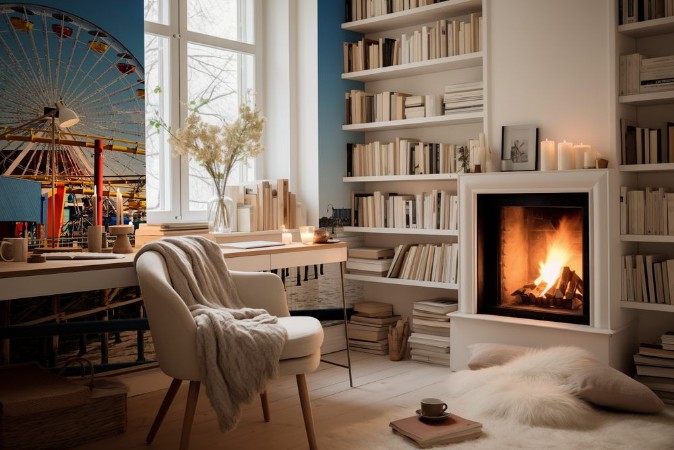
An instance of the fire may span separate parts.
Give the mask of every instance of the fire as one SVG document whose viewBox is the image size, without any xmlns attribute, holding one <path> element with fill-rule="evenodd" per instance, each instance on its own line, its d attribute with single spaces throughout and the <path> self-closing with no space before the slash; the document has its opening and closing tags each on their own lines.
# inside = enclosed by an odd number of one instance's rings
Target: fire
<svg viewBox="0 0 674 450">
<path fill-rule="evenodd" d="M 558 229 L 548 237 L 548 247 L 546 260 L 539 263 L 540 273 L 539 277 L 533 282 L 538 286 L 545 286 L 545 290 L 540 294 L 543 295 L 554 287 L 564 267 L 568 265 L 573 256 L 570 243 L 573 235 L 573 224 L 567 218 L 563 218 L 560 222 Z"/>
</svg>

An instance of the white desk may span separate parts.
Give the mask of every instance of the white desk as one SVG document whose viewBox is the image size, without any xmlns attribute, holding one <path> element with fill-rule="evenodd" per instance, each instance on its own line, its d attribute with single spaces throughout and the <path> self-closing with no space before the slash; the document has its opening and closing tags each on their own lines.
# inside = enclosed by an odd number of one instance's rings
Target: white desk
<svg viewBox="0 0 674 450">
<path fill-rule="evenodd" d="M 133 261 L 134 255 L 130 254 L 121 259 L 99 260 L 62 260 L 36 264 L 7 262 L 0 262 L 0 302 L 42 296 L 134 286 L 138 284 Z M 281 246 L 251 249 L 222 248 L 229 269 L 240 271 L 259 271 L 321 264 L 340 263 L 340 269 L 345 332 L 346 330 L 346 307 L 344 293 L 344 263 L 347 259 L 347 244 L 343 242 L 329 244 L 315 244 L 305 245 L 298 243 Z M 347 333 L 347 356 L 350 382 L 353 387 L 348 339 Z M 8 306 L 1 309 L 5 314 L 9 313 Z M 3 322 L 0 326 L 8 326 L 9 322 Z"/>
</svg>

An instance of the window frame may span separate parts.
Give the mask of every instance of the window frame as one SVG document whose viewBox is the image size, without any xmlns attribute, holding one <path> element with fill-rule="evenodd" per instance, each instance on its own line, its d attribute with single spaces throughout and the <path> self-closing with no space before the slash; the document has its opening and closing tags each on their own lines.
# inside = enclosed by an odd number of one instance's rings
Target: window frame
<svg viewBox="0 0 674 450">
<path fill-rule="evenodd" d="M 262 9 L 261 0 L 251 0 L 253 5 L 253 17 L 248 19 L 248 27 L 252 24 L 254 31 L 252 43 L 241 42 L 188 30 L 187 9 L 187 0 L 168 0 L 168 25 L 144 20 L 144 33 L 168 38 L 169 46 L 168 56 L 171 85 L 169 95 L 169 115 L 164 120 L 173 129 L 179 128 L 184 122 L 189 112 L 186 103 L 188 96 L 188 55 L 187 51 L 188 43 L 208 46 L 252 56 L 253 62 L 255 93 L 255 100 L 259 107 L 263 102 L 262 42 L 264 37 L 262 27 Z M 165 210 L 147 210 L 147 222 L 152 223 L 161 223 L 187 221 L 207 221 L 207 211 L 189 211 L 189 162 L 187 157 L 162 155 L 163 161 L 169 161 L 169 169 L 164 168 L 160 176 L 169 177 L 169 182 L 160 184 L 170 186 L 170 201 L 165 202 Z M 254 163 L 255 178 L 261 178 L 262 163 Z M 163 150 L 172 152 L 171 146 L 167 143 Z M 240 96 L 245 95 L 242 91 L 242 86 L 238 86 Z M 146 122 L 153 118 L 146 116 Z"/>
</svg>

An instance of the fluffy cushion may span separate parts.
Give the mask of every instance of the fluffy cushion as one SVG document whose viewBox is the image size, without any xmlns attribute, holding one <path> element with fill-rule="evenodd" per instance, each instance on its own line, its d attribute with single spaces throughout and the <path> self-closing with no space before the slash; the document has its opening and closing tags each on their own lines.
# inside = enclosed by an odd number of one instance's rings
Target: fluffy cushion
<svg viewBox="0 0 674 450">
<path fill-rule="evenodd" d="M 568 381 L 574 393 L 583 399 L 596 405 L 624 411 L 643 413 L 658 413 L 664 409 L 664 402 L 646 386 L 624 374 L 608 366 L 597 364 L 578 371 L 572 374 Z"/>
<path fill-rule="evenodd" d="M 502 365 L 516 358 L 525 354 L 531 348 L 513 345 L 490 343 L 478 343 L 470 346 L 471 356 L 468 362 L 468 367 L 473 370 L 481 369 L 493 366 Z"/>
</svg>

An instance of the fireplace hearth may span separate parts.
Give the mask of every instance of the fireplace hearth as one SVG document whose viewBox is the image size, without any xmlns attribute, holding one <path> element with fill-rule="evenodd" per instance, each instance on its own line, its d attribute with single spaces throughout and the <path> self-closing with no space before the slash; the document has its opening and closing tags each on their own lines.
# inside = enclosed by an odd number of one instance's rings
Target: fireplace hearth
<svg viewBox="0 0 674 450">
<path fill-rule="evenodd" d="M 477 199 L 477 274 L 478 314 L 489 314 L 581 324 L 590 324 L 588 260 L 589 249 L 588 238 L 588 195 L 584 193 L 545 193 L 511 194 L 480 194 Z"/>
</svg>

